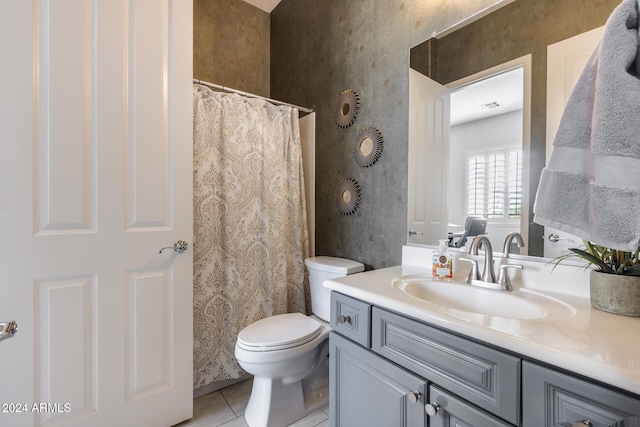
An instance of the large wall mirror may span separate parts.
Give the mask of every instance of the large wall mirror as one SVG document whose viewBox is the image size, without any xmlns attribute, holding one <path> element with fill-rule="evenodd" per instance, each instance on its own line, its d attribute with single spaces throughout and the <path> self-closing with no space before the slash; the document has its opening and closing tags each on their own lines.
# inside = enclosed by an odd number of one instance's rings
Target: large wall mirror
<svg viewBox="0 0 640 427">
<path fill-rule="evenodd" d="M 539 257 L 552 258 L 581 243 L 578 238 L 543 228 L 532 221 L 533 204 L 540 175 L 561 113 L 572 86 L 568 81 L 577 78 L 599 38 L 599 30 L 620 0 L 585 4 L 582 0 L 542 0 L 534 2 L 506 1 L 481 18 L 476 17 L 411 49 L 410 60 L 410 141 L 419 131 L 417 115 L 426 114 L 437 119 L 424 120 L 435 142 L 426 137 L 426 148 L 417 149 L 409 144 L 409 202 L 408 243 L 436 244 L 438 239 L 449 236 L 453 246 L 460 246 L 460 238 L 473 217 L 485 219 L 484 229 L 497 251 L 501 251 L 506 234 L 519 231 L 526 243 L 520 254 Z M 415 99 L 425 99 L 416 88 L 423 77 L 446 88 L 431 104 L 435 111 L 415 112 Z M 570 54 L 554 58 L 557 46 L 569 45 Z M 433 126 L 448 127 L 433 133 Z M 420 182 L 428 182 L 427 189 L 422 191 Z M 473 221 L 477 227 L 482 227 L 482 221 Z M 589 33 L 588 41 L 579 35 Z M 557 63 L 564 63 L 564 69 L 559 69 Z"/>
</svg>

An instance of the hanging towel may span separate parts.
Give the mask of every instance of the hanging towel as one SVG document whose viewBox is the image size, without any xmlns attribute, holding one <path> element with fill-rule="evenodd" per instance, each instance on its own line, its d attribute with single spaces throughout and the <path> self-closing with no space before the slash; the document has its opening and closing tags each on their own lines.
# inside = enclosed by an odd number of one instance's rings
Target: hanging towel
<svg viewBox="0 0 640 427">
<path fill-rule="evenodd" d="M 638 29 L 626 23 L 638 23 L 637 0 L 624 0 L 613 12 L 606 24 L 602 39 L 588 61 L 568 101 L 554 140 L 554 148 L 549 163 L 542 173 L 534 207 L 534 222 L 565 231 L 597 244 L 620 250 L 634 251 L 640 240 L 640 80 L 637 75 L 635 60 L 638 55 Z"/>
</svg>

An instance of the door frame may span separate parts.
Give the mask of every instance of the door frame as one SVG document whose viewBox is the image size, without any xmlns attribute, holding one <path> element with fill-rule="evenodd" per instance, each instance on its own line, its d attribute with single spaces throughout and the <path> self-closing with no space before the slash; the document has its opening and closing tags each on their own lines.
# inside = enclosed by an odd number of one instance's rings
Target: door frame
<svg viewBox="0 0 640 427">
<path fill-rule="evenodd" d="M 529 247 L 529 225 L 533 206 L 532 206 L 530 186 L 530 161 L 531 139 L 531 92 L 532 70 L 532 55 L 528 54 L 473 74 L 449 83 L 444 86 L 448 88 L 453 92 L 490 77 L 518 68 L 523 68 L 523 118 L 522 141 L 523 162 L 522 181 L 522 197 L 523 203 L 522 214 L 520 224 L 520 233 L 525 243 L 525 252 L 520 255 L 527 255 Z"/>
</svg>

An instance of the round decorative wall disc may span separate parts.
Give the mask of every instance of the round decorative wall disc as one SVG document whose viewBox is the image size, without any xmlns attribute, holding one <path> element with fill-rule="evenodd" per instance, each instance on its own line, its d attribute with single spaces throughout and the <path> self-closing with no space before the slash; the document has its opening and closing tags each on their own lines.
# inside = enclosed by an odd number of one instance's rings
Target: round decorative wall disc
<svg viewBox="0 0 640 427">
<path fill-rule="evenodd" d="M 356 212 L 360 204 L 361 198 L 361 192 L 359 183 L 351 178 L 342 178 L 338 183 L 336 194 L 335 194 L 338 211 L 344 215 L 351 215 Z"/>
<path fill-rule="evenodd" d="M 337 125 L 342 128 L 346 128 L 352 125 L 358 115 L 360 104 L 360 99 L 358 94 L 354 90 L 348 89 L 339 94 L 336 106 L 335 115 L 335 120 Z"/>
<path fill-rule="evenodd" d="M 356 138 L 353 145 L 352 156 L 354 161 L 361 167 L 367 167 L 371 166 L 377 162 L 381 155 L 383 150 L 383 136 L 377 128 L 373 127 L 366 127 L 368 128 L 361 129 Z"/>
</svg>

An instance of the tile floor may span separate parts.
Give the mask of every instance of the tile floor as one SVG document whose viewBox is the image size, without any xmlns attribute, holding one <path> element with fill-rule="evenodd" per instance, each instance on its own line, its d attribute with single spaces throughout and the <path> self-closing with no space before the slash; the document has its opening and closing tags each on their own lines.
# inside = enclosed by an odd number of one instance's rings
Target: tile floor
<svg viewBox="0 0 640 427">
<path fill-rule="evenodd" d="M 247 427 L 244 417 L 244 411 L 249 398 L 253 379 L 249 379 L 215 392 L 199 397 L 194 400 L 194 414 L 193 418 L 177 425 L 176 427 Z M 312 413 L 292 425 L 296 427 L 329 427 L 329 405 Z"/>
</svg>

